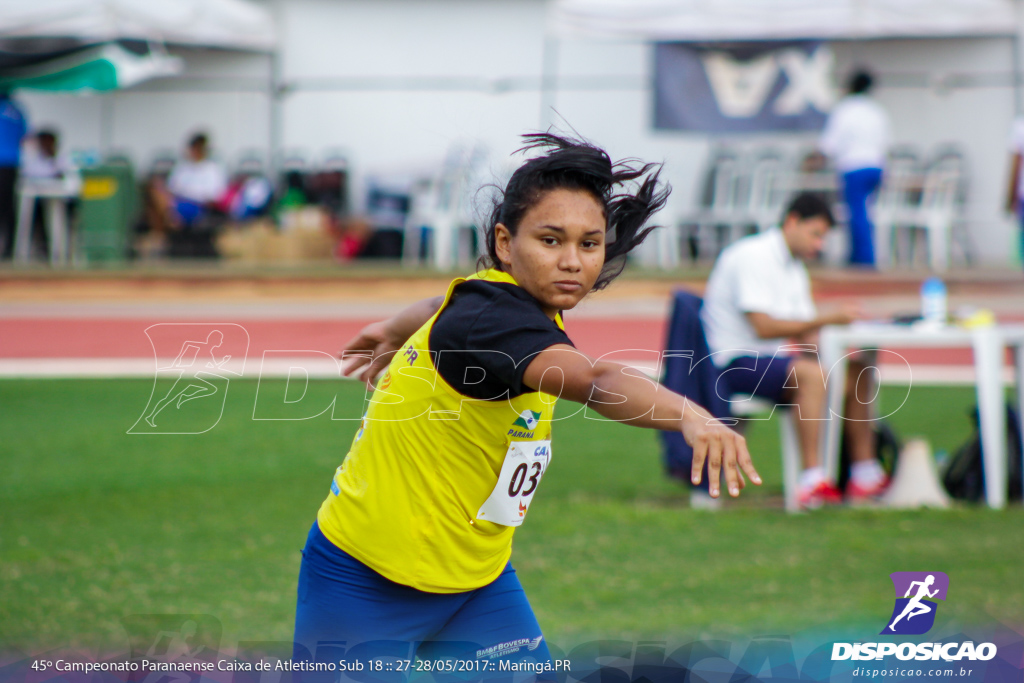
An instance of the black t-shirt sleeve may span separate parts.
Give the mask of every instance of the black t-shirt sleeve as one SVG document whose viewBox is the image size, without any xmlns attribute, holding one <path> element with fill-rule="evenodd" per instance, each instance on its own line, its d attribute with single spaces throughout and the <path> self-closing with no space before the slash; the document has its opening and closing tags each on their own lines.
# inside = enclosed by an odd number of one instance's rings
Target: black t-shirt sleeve
<svg viewBox="0 0 1024 683">
<path fill-rule="evenodd" d="M 495 400 L 516 396 L 533 391 L 522 383 L 523 373 L 534 355 L 556 344 L 572 345 L 571 339 L 543 311 L 533 297 L 515 285 L 472 280 L 458 286 L 449 304 L 439 316 L 432 329 L 429 343 L 442 378 L 458 391 L 472 398 Z"/>
</svg>

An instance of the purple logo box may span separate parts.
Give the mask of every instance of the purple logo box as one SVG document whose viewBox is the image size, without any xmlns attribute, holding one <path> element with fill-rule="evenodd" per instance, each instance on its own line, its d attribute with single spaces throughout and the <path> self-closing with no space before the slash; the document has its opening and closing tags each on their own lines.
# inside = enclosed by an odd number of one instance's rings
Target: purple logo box
<svg viewBox="0 0 1024 683">
<path fill-rule="evenodd" d="M 894 585 L 896 598 L 903 598 L 913 582 L 925 582 L 930 575 L 933 579 L 929 592 L 939 591 L 929 600 L 945 600 L 949 584 L 949 576 L 943 572 L 934 571 L 930 572 L 895 572 L 890 575 Z"/>
</svg>

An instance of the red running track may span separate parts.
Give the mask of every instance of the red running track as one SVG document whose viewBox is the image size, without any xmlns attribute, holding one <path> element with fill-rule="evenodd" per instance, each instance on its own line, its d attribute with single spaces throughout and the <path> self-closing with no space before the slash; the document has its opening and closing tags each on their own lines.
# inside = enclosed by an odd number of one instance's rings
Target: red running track
<svg viewBox="0 0 1024 683">
<path fill-rule="evenodd" d="M 154 352 L 144 331 L 151 325 L 170 322 L 166 319 L 64 319 L 10 318 L 0 320 L 0 358 L 13 359 L 81 358 L 85 359 L 152 358 Z M 226 319 L 222 321 L 188 321 L 205 325 L 217 322 L 238 324 L 249 333 L 249 358 L 261 358 L 265 350 L 315 350 L 334 354 L 370 320 L 273 319 L 239 320 Z M 566 321 L 567 331 L 580 350 L 593 356 L 628 350 L 661 350 L 665 336 L 665 321 L 654 319 L 635 319 L 584 318 Z M 970 349 L 913 349 L 899 352 L 912 364 L 949 365 L 973 365 Z M 621 353 L 620 360 L 642 358 L 642 353 Z"/>
</svg>

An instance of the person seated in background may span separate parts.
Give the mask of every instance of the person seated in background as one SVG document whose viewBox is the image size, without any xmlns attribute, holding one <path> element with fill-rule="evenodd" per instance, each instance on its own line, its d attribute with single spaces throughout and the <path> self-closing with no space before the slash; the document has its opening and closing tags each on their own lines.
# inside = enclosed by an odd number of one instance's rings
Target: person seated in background
<svg viewBox="0 0 1024 683">
<path fill-rule="evenodd" d="M 50 183 L 62 180 L 63 188 L 70 194 L 77 194 L 82 182 L 78 170 L 67 156 L 59 152 L 59 137 L 56 131 L 49 129 L 41 129 L 25 140 L 23 153 L 21 157 L 20 175 L 25 183 Z M 45 209 L 43 199 L 37 196 L 33 212 L 32 233 L 31 241 L 35 252 L 46 255 L 48 249 L 48 237 L 45 227 Z M 69 200 L 66 207 L 70 217 L 74 210 L 75 200 Z M 68 226 L 73 223 L 69 219 Z"/>
<path fill-rule="evenodd" d="M 60 154 L 59 149 L 59 137 L 55 130 L 49 129 L 41 129 L 26 142 L 26 147 L 22 158 L 20 171 L 23 177 L 35 179 L 74 179 L 79 173 L 66 155 Z"/>
<path fill-rule="evenodd" d="M 228 189 L 228 174 L 221 164 L 209 158 L 209 142 L 206 133 L 197 133 L 191 137 L 188 144 L 186 156 L 175 165 L 167 181 L 166 189 L 170 193 L 171 207 L 178 220 L 177 226 L 187 228 L 195 226 L 199 221 L 218 209 L 218 205 Z"/>
<path fill-rule="evenodd" d="M 799 502 L 804 509 L 842 501 L 842 495 L 828 480 L 819 459 L 820 420 L 826 417 L 826 373 L 812 349 L 822 326 L 852 323 L 860 313 L 851 306 L 826 314 L 817 313 L 811 294 L 810 279 L 804 262 L 818 258 L 825 237 L 835 222 L 828 204 L 816 194 L 804 193 L 794 198 L 786 209 L 781 227 L 739 240 L 722 251 L 707 282 L 701 317 L 714 364 L 722 370 L 718 393 L 728 400 L 734 394 L 754 395 L 778 404 L 793 405 L 803 464 L 798 493 Z M 847 494 L 853 501 L 878 497 L 889 483 L 876 458 L 870 405 L 873 392 L 867 381 L 858 381 L 865 364 L 851 359 L 845 413 L 852 465 Z M 788 339 L 808 347 L 790 346 Z"/>
<path fill-rule="evenodd" d="M 221 211 L 235 221 L 242 221 L 266 215 L 270 208 L 273 197 L 273 185 L 267 177 L 259 173 L 239 173 L 231 182 L 222 198 L 218 202 L 216 208 Z"/>
<path fill-rule="evenodd" d="M 221 164 L 209 158 L 209 140 L 205 133 L 197 133 L 189 139 L 185 157 L 177 161 L 167 176 L 156 170 L 149 175 L 143 186 L 145 229 L 136 240 L 135 249 L 139 256 L 146 258 L 163 256 L 208 257 L 217 256 L 212 240 L 213 232 L 225 218 L 223 207 L 229 186 L 227 172 Z"/>
</svg>

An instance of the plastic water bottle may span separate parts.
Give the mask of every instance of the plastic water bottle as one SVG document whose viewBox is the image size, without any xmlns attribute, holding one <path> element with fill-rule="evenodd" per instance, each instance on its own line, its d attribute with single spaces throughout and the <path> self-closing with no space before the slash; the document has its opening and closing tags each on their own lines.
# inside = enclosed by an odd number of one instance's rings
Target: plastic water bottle
<svg viewBox="0 0 1024 683">
<path fill-rule="evenodd" d="M 922 318 L 924 322 L 933 325 L 945 325 L 947 318 L 947 290 L 942 280 L 937 277 L 930 277 L 923 282 L 921 290 L 921 304 Z"/>
</svg>

